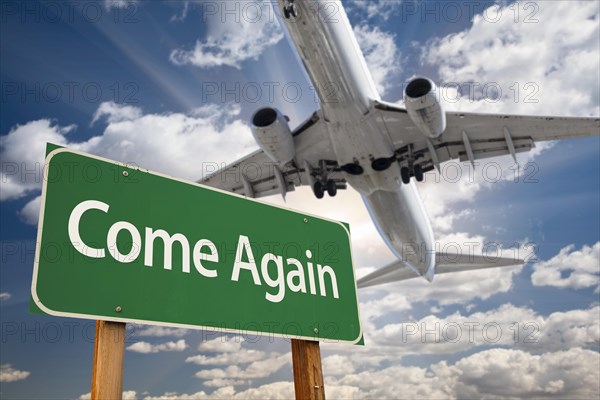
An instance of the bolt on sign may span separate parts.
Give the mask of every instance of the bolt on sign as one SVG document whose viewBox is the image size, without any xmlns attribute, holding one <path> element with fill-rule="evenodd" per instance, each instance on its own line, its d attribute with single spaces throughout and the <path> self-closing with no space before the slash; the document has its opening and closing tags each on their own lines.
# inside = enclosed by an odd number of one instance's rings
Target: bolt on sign
<svg viewBox="0 0 600 400">
<path fill-rule="evenodd" d="M 48 147 L 32 287 L 33 307 L 49 315 L 248 333 L 253 333 L 294 338 L 358 343 L 362 338 L 348 227 L 341 223 L 293 211 L 105 159 L 64 148 Z"/>
</svg>

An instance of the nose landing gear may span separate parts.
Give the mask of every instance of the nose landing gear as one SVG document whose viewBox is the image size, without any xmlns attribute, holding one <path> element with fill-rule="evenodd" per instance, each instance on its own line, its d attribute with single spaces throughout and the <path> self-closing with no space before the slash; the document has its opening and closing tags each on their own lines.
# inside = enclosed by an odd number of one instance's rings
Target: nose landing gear
<svg viewBox="0 0 600 400">
<path fill-rule="evenodd" d="M 321 181 L 316 181 L 313 185 L 313 192 L 316 198 L 320 199 L 324 198 L 325 192 L 331 197 L 335 197 L 337 194 L 338 187 L 336 182 L 333 180 L 327 180 L 324 185 Z"/>
<path fill-rule="evenodd" d="M 412 172 L 410 167 L 407 166 L 401 167 L 401 179 L 404 184 L 409 184 L 410 182 L 411 176 L 414 176 L 417 182 L 422 182 L 424 179 L 424 172 L 421 165 L 417 164 L 412 166 Z"/>
<path fill-rule="evenodd" d="M 340 170 L 335 161 L 331 161 L 321 160 L 318 167 L 312 167 L 307 161 L 305 165 L 305 170 L 308 176 L 308 179 L 313 190 L 313 192 L 316 198 L 320 199 L 324 198 L 326 192 L 331 197 L 335 197 L 339 189 L 346 189 L 346 184 L 344 180 L 336 177 L 334 172 L 339 172 Z"/>
<path fill-rule="evenodd" d="M 326 185 L 327 193 L 328 193 L 330 197 L 335 197 L 337 193 L 337 186 L 336 182 L 332 180 L 328 180 Z"/>
</svg>

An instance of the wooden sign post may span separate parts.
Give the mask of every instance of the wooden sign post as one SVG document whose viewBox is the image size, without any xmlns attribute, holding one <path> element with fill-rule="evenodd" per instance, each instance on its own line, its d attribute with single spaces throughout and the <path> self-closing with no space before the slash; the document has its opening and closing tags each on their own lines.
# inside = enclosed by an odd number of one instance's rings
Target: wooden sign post
<svg viewBox="0 0 600 400">
<path fill-rule="evenodd" d="M 125 341 L 125 334 L 126 324 L 119 322 L 97 321 L 94 352 L 94 361 L 92 379 L 91 396 L 92 400 L 110 400 L 122 398 L 122 389 Z"/>
<path fill-rule="evenodd" d="M 302 340 L 292 339 L 291 348 L 292 346 L 292 354 L 295 394 L 296 400 L 325 400 L 325 395 L 322 368 L 319 342 Z"/>
</svg>

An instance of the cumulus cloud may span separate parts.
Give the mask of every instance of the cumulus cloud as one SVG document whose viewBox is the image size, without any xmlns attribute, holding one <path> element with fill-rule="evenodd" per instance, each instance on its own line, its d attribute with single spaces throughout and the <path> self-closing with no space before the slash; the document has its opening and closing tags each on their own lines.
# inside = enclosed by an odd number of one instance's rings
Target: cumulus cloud
<svg viewBox="0 0 600 400">
<path fill-rule="evenodd" d="M 600 287 L 600 241 L 591 247 L 586 245 L 579 250 L 576 250 L 574 244 L 564 248 L 555 256 L 549 260 L 534 264 L 533 269 L 534 271 L 531 277 L 532 283 L 536 286 L 550 286 L 562 288 L 580 289 L 591 287 Z"/>
<path fill-rule="evenodd" d="M 322 364 L 323 372 L 324 376 L 341 376 L 354 373 L 355 372 L 355 368 L 349 357 L 340 355 L 332 355 L 326 357 L 322 359 Z"/>
<path fill-rule="evenodd" d="M 185 400 L 189 399 L 204 400 L 230 399 L 234 400 L 255 399 L 276 399 L 293 398 L 294 394 L 293 382 L 273 382 L 256 388 L 252 388 L 239 392 L 236 391 L 233 386 L 228 386 L 222 387 L 211 393 L 207 393 L 203 391 L 188 394 L 168 393 L 158 396 L 145 396 L 144 400 Z"/>
<path fill-rule="evenodd" d="M 2 167 L 0 174 L 2 189 L 0 193 L 0 201 L 10 200 L 19 198 L 33 191 L 39 190 L 42 182 L 43 165 L 46 143 L 50 142 L 59 145 L 65 145 L 68 141 L 67 135 L 75 129 L 74 125 L 60 127 L 53 121 L 45 119 L 28 122 L 23 125 L 17 125 L 10 130 L 8 134 L 0 137 L 0 156 Z"/>
<path fill-rule="evenodd" d="M 170 22 L 180 22 L 184 21 L 187 17 L 189 12 L 190 5 L 190 1 L 183 1 L 183 4 L 182 9 L 171 17 Z"/>
<path fill-rule="evenodd" d="M 135 400 L 140 398 L 137 394 L 137 393 L 138 392 L 129 390 L 130 391 L 123 391 L 122 394 L 122 400 Z M 90 400 L 91 398 L 91 393 L 87 393 L 82 395 L 77 399 L 82 400 Z"/>
<path fill-rule="evenodd" d="M 244 338 L 240 336 L 229 336 L 221 335 L 221 336 L 207 341 L 203 341 L 199 344 L 198 349 L 201 352 L 226 353 L 234 353 L 240 351 L 242 347 L 242 343 L 244 342 Z"/>
<path fill-rule="evenodd" d="M 600 328 L 598 324 L 599 307 L 594 307 L 587 310 L 577 310 L 553 313 L 547 317 L 541 316 L 532 309 L 505 304 L 494 310 L 466 315 L 457 312 L 441 318 L 433 315 L 425 317 L 418 321 L 409 321 L 401 323 L 393 323 L 381 326 L 369 334 L 369 339 L 379 351 L 393 353 L 398 356 L 406 354 L 451 354 L 482 346 L 494 347 L 499 346 L 518 347 L 531 352 L 542 352 L 564 350 L 569 348 L 595 346 L 600 340 Z"/>
<path fill-rule="evenodd" d="M 235 352 L 223 353 L 214 356 L 198 355 L 186 358 L 186 362 L 201 365 L 220 365 L 245 364 L 261 360 L 267 358 L 268 354 L 262 351 L 247 349 L 241 349 Z"/>
<path fill-rule="evenodd" d="M 356 15 L 361 19 L 369 19 L 380 18 L 387 21 L 393 13 L 398 10 L 402 0 L 350 0 L 348 3 L 348 12 Z"/>
<path fill-rule="evenodd" d="M 522 267 L 512 267 L 494 268 L 482 270 L 469 271 L 436 276 L 434 282 L 430 283 L 422 279 L 398 282 L 380 289 L 390 292 L 406 293 L 411 304 L 431 301 L 443 306 L 454 304 L 466 304 L 478 299 L 483 300 L 488 299 L 497 294 L 508 292 L 513 286 L 513 277 L 519 274 Z"/>
<path fill-rule="evenodd" d="M 16 126 L 7 135 L 0 138 L 0 156 L 2 160 L 2 188 L 0 200 L 10 200 L 40 191 L 43 178 L 43 166 L 46 142 L 48 142 L 98 155 L 186 179 L 195 180 L 254 150 L 256 146 L 248 127 L 244 122 L 238 119 L 239 107 L 222 107 L 209 114 L 198 109 L 192 116 L 178 113 L 158 114 L 144 114 L 140 108 L 107 102 L 100 105 L 94 116 L 94 122 L 105 121 L 106 126 L 102 134 L 83 142 L 69 140 L 68 134 L 74 130 L 74 126 L 60 126 L 54 121 L 43 119 Z M 38 218 L 40 198 L 33 198 L 19 214 L 24 221 L 35 224 Z M 229 152 L 222 152 L 221 148 L 227 148 Z"/>
<path fill-rule="evenodd" d="M 106 9 L 106 10 L 117 9 L 122 9 L 130 7 L 138 2 L 138 0 L 104 0 L 104 5 Z"/>
<path fill-rule="evenodd" d="M 181 48 L 173 50 L 170 55 L 170 61 L 177 65 L 191 65 L 203 68 L 209 68 L 223 66 L 228 66 L 240 69 L 243 62 L 249 60 L 257 60 L 266 49 L 275 45 L 284 37 L 274 13 L 271 3 L 252 2 L 252 7 L 247 7 L 244 1 L 239 1 L 229 6 L 226 1 L 212 3 L 219 10 L 208 18 L 209 33 L 206 39 L 196 41 L 195 46 L 190 49 Z M 224 21 L 220 11 L 233 9 L 230 7 L 235 7 L 235 17 L 230 12 Z"/>
<path fill-rule="evenodd" d="M 396 398 L 398 393 L 409 393 L 416 398 L 487 398 L 496 399 L 512 397 L 596 398 L 599 393 L 598 387 L 600 360 L 595 351 L 574 348 L 567 351 L 534 355 L 520 350 L 500 349 L 491 349 L 468 356 L 451 365 L 444 361 L 425 368 L 397 366 L 376 370 L 369 370 L 326 380 L 326 391 L 338 386 L 344 387 L 346 391 L 351 387 L 358 398 Z"/>
<path fill-rule="evenodd" d="M 185 350 L 188 346 L 183 338 L 175 342 L 169 342 L 157 344 L 153 344 L 143 341 L 135 343 L 131 345 L 126 348 L 127 350 L 139 353 L 147 354 L 151 353 L 168 352 L 181 352 Z"/>
<path fill-rule="evenodd" d="M 430 41 L 423 50 L 423 61 L 436 69 L 443 83 L 459 83 L 474 82 L 480 84 L 461 91 L 461 96 L 451 93 L 444 97 L 452 102 L 448 109 L 494 112 L 506 112 L 553 115 L 598 116 L 598 111 L 600 79 L 597 72 L 599 68 L 598 49 L 600 45 L 600 28 L 597 22 L 600 17 L 600 10 L 598 2 L 580 1 L 535 2 L 537 9 L 534 18 L 526 18 L 533 10 L 524 8 L 526 3 L 517 4 L 521 16 L 515 20 L 514 5 L 499 6 L 494 4 L 483 14 L 475 16 L 471 27 L 461 32 Z M 488 88 L 501 87 L 501 93 L 493 92 L 486 97 L 483 89 L 486 84 Z M 535 53 L 535 62 L 531 61 Z"/>
<path fill-rule="evenodd" d="M 384 94 L 387 89 L 391 86 L 390 82 L 397 73 L 401 70 L 397 47 L 395 41 L 395 36 L 391 33 L 382 31 L 376 27 L 371 27 L 367 25 L 354 26 L 354 32 L 360 47 L 364 55 L 374 81 L 380 94 Z"/>
<path fill-rule="evenodd" d="M 36 196 L 24 206 L 24 208 L 18 213 L 22 221 L 26 223 L 26 224 L 35 225 L 39 222 L 39 213 L 41 205 L 41 196 Z"/>
<path fill-rule="evenodd" d="M 189 329 L 177 328 L 172 328 L 160 326 L 144 325 L 134 325 L 133 331 L 134 335 L 145 337 L 182 337 L 189 333 Z"/>
<path fill-rule="evenodd" d="M 197 372 L 195 376 L 200 379 L 211 382 L 214 387 L 217 382 L 227 383 L 229 380 L 240 381 L 247 381 L 253 379 L 259 379 L 266 378 L 278 371 L 284 366 L 291 364 L 291 353 L 282 354 L 278 353 L 272 353 L 269 358 L 258 361 L 250 362 L 246 367 L 242 368 L 237 365 L 231 365 L 225 368 L 204 369 Z"/>
<path fill-rule="evenodd" d="M 535 355 L 521 350 L 505 349 L 491 349 L 476 353 L 460 359 L 453 364 L 444 361 L 421 367 L 395 365 L 383 368 L 374 368 L 335 376 L 325 375 L 326 398 L 397 398 L 399 393 L 410 393 L 413 398 L 425 399 L 438 398 L 483 398 L 494 399 L 534 397 L 539 398 L 597 398 L 600 394 L 598 383 L 600 379 L 600 359 L 596 351 L 575 348 L 567 350 Z M 293 398 L 293 382 L 275 382 L 237 392 L 233 386 L 224 386 L 210 393 L 203 391 L 192 393 L 167 393 L 157 396 L 137 396 L 148 400 L 216 399 L 227 398 L 236 399 L 259 398 Z"/>
<path fill-rule="evenodd" d="M 553 146 L 552 142 L 543 142 L 536 144 L 536 148 L 529 152 L 517 154 L 517 166 L 511 156 L 503 156 L 477 161 L 474 166 L 469 162 L 450 161 L 441 165 L 440 171 L 434 170 L 425 174 L 424 182 L 418 185 L 420 193 L 435 232 L 449 233 L 453 231 L 455 222 L 470 215 L 473 203 L 482 191 L 500 189 L 504 186 L 515 182 L 521 182 L 523 174 L 528 172 L 527 168 L 522 167 Z M 465 205 L 471 206 L 468 210 Z"/>
<path fill-rule="evenodd" d="M 111 102 L 102 102 L 94 114 L 91 124 L 92 125 L 105 116 L 106 119 L 109 124 L 126 121 L 130 121 L 138 119 L 142 116 L 142 112 L 140 108 L 133 106 L 118 104 Z"/>
<path fill-rule="evenodd" d="M 0 382 L 4 382 L 6 383 L 19 381 L 24 380 L 28 378 L 31 372 L 26 371 L 22 371 L 15 369 L 9 364 L 2 364 L 0 367 Z"/>
<path fill-rule="evenodd" d="M 533 355 L 522 351 L 503 349 L 493 349 L 470 356 L 458 362 L 451 371 L 460 374 L 455 387 L 457 397 L 479 397 L 490 396 L 487 398 L 528 397 L 592 398 L 598 397 L 599 393 L 598 383 L 600 379 L 600 360 L 596 351 L 584 350 L 576 348 L 570 350 L 538 355 Z"/>
</svg>

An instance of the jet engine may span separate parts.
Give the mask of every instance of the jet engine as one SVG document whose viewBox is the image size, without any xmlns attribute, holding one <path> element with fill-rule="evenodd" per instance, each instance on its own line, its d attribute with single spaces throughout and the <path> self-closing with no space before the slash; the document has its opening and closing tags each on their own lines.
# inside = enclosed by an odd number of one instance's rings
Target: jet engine
<svg viewBox="0 0 600 400">
<path fill-rule="evenodd" d="M 273 108 L 261 108 L 252 116 L 252 125 L 251 129 L 255 140 L 260 147 L 271 160 L 281 165 L 283 165 L 293 160 L 295 153 L 295 147 L 292 133 L 287 120 L 279 111 Z"/>
<path fill-rule="evenodd" d="M 420 131 L 425 135 L 431 138 L 437 138 L 446 130 L 446 116 L 442 105 L 439 100 L 439 94 L 436 85 L 429 79 L 420 77 L 414 79 L 409 82 L 405 90 L 405 106 L 410 117 Z"/>
</svg>

